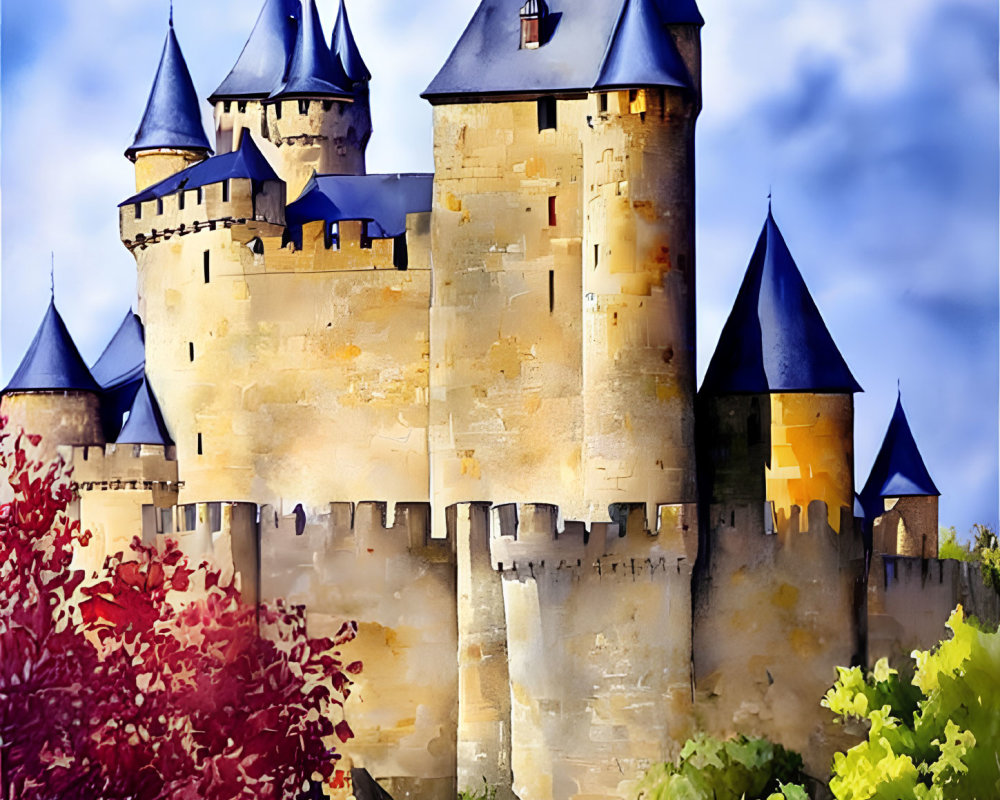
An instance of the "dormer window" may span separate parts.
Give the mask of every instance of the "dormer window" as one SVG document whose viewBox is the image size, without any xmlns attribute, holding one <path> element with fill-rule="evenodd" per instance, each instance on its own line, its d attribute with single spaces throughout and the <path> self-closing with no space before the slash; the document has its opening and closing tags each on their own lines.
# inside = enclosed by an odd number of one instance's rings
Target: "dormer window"
<svg viewBox="0 0 1000 800">
<path fill-rule="evenodd" d="M 520 10 L 521 34 L 520 49 L 537 49 L 542 43 L 543 26 L 548 12 L 545 0 L 528 0 Z"/>
</svg>

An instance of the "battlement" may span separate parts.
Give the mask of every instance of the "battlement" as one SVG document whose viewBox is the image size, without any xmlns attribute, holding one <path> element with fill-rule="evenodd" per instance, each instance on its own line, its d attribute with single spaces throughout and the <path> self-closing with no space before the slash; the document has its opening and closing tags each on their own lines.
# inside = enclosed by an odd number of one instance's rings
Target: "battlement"
<svg viewBox="0 0 1000 800">
<path fill-rule="evenodd" d="M 775 501 L 756 503 L 737 502 L 712 504 L 709 509 L 709 527 L 717 537 L 737 534 L 741 537 L 773 537 L 778 541 L 783 541 L 789 537 L 799 535 L 831 536 L 834 540 L 844 532 L 849 539 L 852 533 L 856 533 L 857 525 L 852 509 L 841 507 L 839 511 L 839 527 L 835 529 L 828 524 L 828 509 L 825 501 L 815 500 L 808 504 L 808 514 L 804 515 L 801 506 L 793 505 L 786 511 L 777 511 Z M 803 525 L 803 519 L 808 519 L 808 525 Z"/>
<path fill-rule="evenodd" d="M 361 220 L 345 220 L 329 225 L 321 220 L 301 225 L 301 236 L 291 236 L 282 229 L 263 234 L 254 226 L 238 225 L 233 227 L 233 239 L 247 245 L 260 257 L 267 272 L 335 272 L 340 271 L 430 269 L 430 212 L 407 214 L 405 234 L 392 238 L 374 238 L 369 235 L 368 223 Z"/>
<path fill-rule="evenodd" d="M 81 492 L 110 491 L 153 491 L 156 498 L 167 498 L 172 496 L 175 502 L 178 491 L 183 485 L 178 479 L 178 468 L 175 448 L 171 446 L 127 444 L 109 444 L 101 446 L 64 446 L 59 448 L 59 453 L 68 466 L 73 467 L 73 478 Z"/>
<path fill-rule="evenodd" d="M 231 178 L 223 181 L 189 189 L 183 189 L 164 196 L 122 205 L 119 209 L 121 239 L 130 252 L 169 240 L 174 236 L 184 236 L 206 230 L 246 226 L 252 232 L 248 239 L 258 235 L 279 235 L 285 223 L 284 214 L 286 195 L 284 182 L 278 181 L 254 181 L 248 178 Z"/>
<path fill-rule="evenodd" d="M 589 527 L 582 521 L 561 521 L 558 507 L 551 504 L 511 503 L 491 507 L 490 550 L 492 568 L 500 572 L 532 573 L 541 569 L 592 569 L 601 574 L 608 569 L 615 573 L 623 568 L 633 576 L 640 574 L 648 563 L 650 569 L 686 561 L 693 565 L 697 550 L 697 521 L 695 504 L 660 505 L 656 528 L 651 531 L 646 518 L 644 503 L 620 503 L 611 508 L 612 522 L 594 522 Z M 447 519 L 449 539 L 455 539 L 455 515 L 449 512 Z"/>
</svg>

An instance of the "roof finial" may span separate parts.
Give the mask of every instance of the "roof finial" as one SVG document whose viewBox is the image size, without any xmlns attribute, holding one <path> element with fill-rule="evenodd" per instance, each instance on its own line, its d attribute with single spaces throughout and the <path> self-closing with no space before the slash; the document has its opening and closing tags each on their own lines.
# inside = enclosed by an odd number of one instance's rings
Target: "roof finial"
<svg viewBox="0 0 1000 800">
<path fill-rule="evenodd" d="M 769 184 L 769 191 L 767 196 L 768 202 L 768 209 L 770 215 L 772 208 L 772 188 Z"/>
<path fill-rule="evenodd" d="M 173 0 L 170 0 L 169 23 L 170 27 L 172 28 L 174 23 L 173 20 Z"/>
<path fill-rule="evenodd" d="M 901 379 L 897 377 L 897 391 L 898 397 L 901 397 Z"/>
<path fill-rule="evenodd" d="M 50 272 L 50 294 L 52 302 L 54 302 L 54 251 L 51 251 Z"/>
</svg>

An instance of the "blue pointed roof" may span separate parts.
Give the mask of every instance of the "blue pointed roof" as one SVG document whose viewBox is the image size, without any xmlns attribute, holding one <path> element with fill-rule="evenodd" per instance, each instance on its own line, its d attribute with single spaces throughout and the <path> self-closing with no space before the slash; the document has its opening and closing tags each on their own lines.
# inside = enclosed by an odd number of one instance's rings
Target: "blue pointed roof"
<svg viewBox="0 0 1000 800">
<path fill-rule="evenodd" d="M 169 446 L 173 444 L 163 419 L 158 403 L 149 385 L 148 376 L 145 376 L 141 384 L 130 409 L 129 416 L 116 440 L 117 444 L 140 444 Z"/>
<path fill-rule="evenodd" d="M 285 83 L 271 92 L 270 99 L 309 98 L 335 97 L 349 100 L 352 95 L 349 80 L 339 60 L 335 57 L 326 44 L 316 6 L 314 0 L 305 0 L 294 50 L 289 63 Z"/>
<path fill-rule="evenodd" d="M 768 215 L 731 313 L 724 327 L 702 385 L 702 391 L 711 394 L 786 392 L 851 393 L 862 391 L 836 346 L 804 282 L 769 208 Z"/>
<path fill-rule="evenodd" d="M 873 519 L 883 513 L 884 506 L 882 502 L 884 498 L 916 496 L 939 496 L 940 493 L 929 475 L 914 438 L 901 403 L 899 394 L 892 418 L 880 449 L 861 495 L 867 518 Z"/>
<path fill-rule="evenodd" d="M 331 50 L 340 63 L 344 71 L 352 83 L 356 84 L 369 82 L 372 76 L 362 57 L 351 28 L 344 0 L 340 0 L 340 4 L 331 42 Z"/>
<path fill-rule="evenodd" d="M 265 98 L 284 82 L 290 58 L 294 49 L 301 12 L 301 6 L 298 0 L 266 0 L 256 23 L 234 67 L 208 100 L 213 103 L 220 99 L 231 98 Z"/>
<path fill-rule="evenodd" d="M 126 151 L 125 155 L 133 161 L 139 151 L 152 149 L 167 148 L 212 152 L 203 128 L 199 99 L 176 37 L 171 19 L 159 66 L 141 123 L 133 143 Z"/>
<path fill-rule="evenodd" d="M 699 10 L 696 0 L 656 0 L 660 15 L 666 25 L 679 25 L 686 24 L 702 26 L 706 23 Z"/>
<path fill-rule="evenodd" d="M 121 324 L 100 357 L 91 368 L 91 374 L 103 390 L 107 391 L 142 379 L 145 365 L 144 333 L 142 324 L 137 315 L 129 310 Z"/>
<path fill-rule="evenodd" d="M 461 96 L 536 95 L 540 93 L 587 92 L 601 87 L 601 77 L 607 62 L 609 79 L 628 70 L 628 88 L 634 88 L 633 79 L 648 74 L 655 86 L 687 85 L 687 69 L 678 71 L 675 65 L 676 48 L 666 26 L 678 24 L 704 24 L 694 0 L 645 0 L 640 4 L 618 0 L 547 0 L 544 44 L 536 49 L 520 49 L 520 11 L 524 0 L 483 0 L 450 55 L 422 96 L 436 104 Z M 642 58 L 628 52 L 631 47 L 648 40 Z M 624 20 L 630 20 L 619 39 L 616 35 Z"/>
<path fill-rule="evenodd" d="M 120 203 L 118 207 L 167 196 L 181 190 L 188 190 L 234 178 L 246 178 L 258 181 L 280 181 L 279 177 L 255 143 L 251 135 L 243 135 L 237 150 L 207 159 L 167 178 Z"/>
<path fill-rule="evenodd" d="M 52 300 L 37 332 L 16 372 L 3 392 L 56 391 L 86 391 L 98 393 L 99 387 L 85 364 Z"/>
<path fill-rule="evenodd" d="M 691 87 L 692 80 L 670 33 L 664 23 L 653 0 L 625 0 L 620 19 L 609 45 L 595 88 L 605 90 L 647 87 Z"/>
</svg>

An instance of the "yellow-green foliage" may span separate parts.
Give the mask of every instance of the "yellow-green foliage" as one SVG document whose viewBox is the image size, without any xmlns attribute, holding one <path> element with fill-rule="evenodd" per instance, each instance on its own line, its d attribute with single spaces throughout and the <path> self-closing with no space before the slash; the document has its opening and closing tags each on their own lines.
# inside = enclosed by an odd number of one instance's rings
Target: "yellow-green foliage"
<svg viewBox="0 0 1000 800">
<path fill-rule="evenodd" d="M 490 786 L 484 776 L 483 781 L 483 787 L 478 790 L 465 790 L 458 793 L 457 800 L 495 800 L 496 796 L 496 789 Z"/>
<path fill-rule="evenodd" d="M 942 559 L 952 559 L 962 561 L 968 561 L 972 560 L 972 555 L 968 546 L 957 541 L 957 529 L 952 525 L 951 527 L 942 527 L 939 532 L 939 548 L 938 557 Z"/>
<path fill-rule="evenodd" d="M 839 678 L 821 703 L 843 719 L 858 718 L 869 721 L 868 740 L 835 757 L 830 788 L 837 800 L 981 800 L 1000 797 L 1000 632 L 984 632 L 965 618 L 960 605 L 947 622 L 954 635 L 932 651 L 914 651 L 915 673 L 912 682 L 904 682 L 883 658 L 866 677 L 859 668 L 838 668 Z"/>
<path fill-rule="evenodd" d="M 805 789 L 796 782 L 802 780 L 802 760 L 799 755 L 765 739 L 749 739 L 742 736 L 724 742 L 701 734 L 684 745 L 677 763 L 660 763 L 650 768 L 637 788 L 634 800 L 809 800 Z"/>
</svg>

